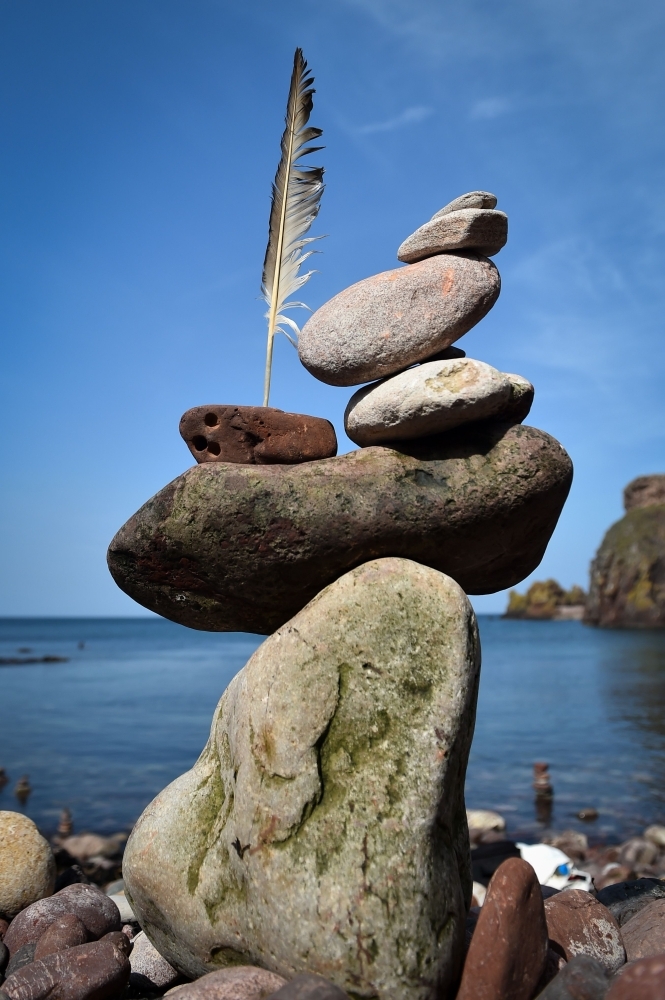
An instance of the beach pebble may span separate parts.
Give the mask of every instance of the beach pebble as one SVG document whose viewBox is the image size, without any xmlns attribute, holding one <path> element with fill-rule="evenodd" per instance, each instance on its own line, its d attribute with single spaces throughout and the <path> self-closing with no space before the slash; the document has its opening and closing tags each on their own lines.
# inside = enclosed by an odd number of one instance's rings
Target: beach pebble
<svg viewBox="0 0 665 1000">
<path fill-rule="evenodd" d="M 196 406 L 188 411 L 180 419 L 180 433 L 197 462 L 229 462 L 241 464 L 294 464 L 331 457 L 337 453 L 337 440 L 333 425 L 327 419 L 286 412 L 270 407 L 221 405 Z"/>
<path fill-rule="evenodd" d="M 320 976 L 307 973 L 301 973 L 288 982 L 277 991 L 271 995 L 270 1000 L 349 1000 L 347 993 L 338 986 Z"/>
<path fill-rule="evenodd" d="M 504 831 L 506 827 L 506 823 L 504 817 L 497 812 L 489 810 L 477 809 L 467 809 L 466 813 L 469 832 L 472 840 L 477 838 L 481 834 L 491 831 Z"/>
<path fill-rule="evenodd" d="M 665 1000 L 665 954 L 642 959 L 633 964 L 617 977 L 606 995 L 605 1000 Z"/>
<path fill-rule="evenodd" d="M 79 918 L 72 913 L 65 913 L 55 919 L 46 929 L 37 942 L 34 955 L 35 960 L 41 959 L 52 953 L 83 944 L 89 941 L 87 930 Z"/>
<path fill-rule="evenodd" d="M 136 918 L 129 902 L 123 890 L 122 892 L 107 896 L 117 905 L 120 915 L 120 919 L 123 923 L 136 921 Z"/>
<path fill-rule="evenodd" d="M 318 309 L 302 328 L 298 346 L 300 360 L 312 375 L 331 385 L 348 386 L 392 375 L 417 362 L 422 361 L 451 345 L 483 318 L 498 298 L 500 287 L 499 273 L 492 261 L 471 252 L 436 256 L 412 265 L 374 275 L 343 290 Z"/>
<path fill-rule="evenodd" d="M 150 991 L 166 989 L 174 984 L 180 976 L 178 971 L 171 966 L 157 950 L 142 930 L 134 939 L 130 962 L 131 967 L 130 984 L 134 989 L 138 988 Z"/>
<path fill-rule="evenodd" d="M 99 940 L 110 942 L 116 947 L 125 955 L 129 957 L 132 951 L 133 943 L 131 939 L 122 931 L 112 931 L 102 936 Z"/>
<path fill-rule="evenodd" d="M 628 921 L 623 924 L 621 931 L 626 951 L 627 960 L 631 961 L 659 954 L 665 954 L 665 899 L 658 899 L 649 903 Z"/>
<path fill-rule="evenodd" d="M 540 888 L 532 867 L 520 858 L 509 858 L 497 869 L 489 885 L 484 904 L 480 912 L 467 955 L 457 1000 L 472 1000 L 509 997 L 513 1000 L 531 1000 L 545 970 L 548 954 L 548 934 Z"/>
<path fill-rule="evenodd" d="M 445 361 L 435 361 L 420 365 L 380 382 L 363 387 L 351 397 L 344 415 L 345 430 L 351 440 L 364 447 L 391 441 L 421 437 L 445 431 L 457 426 L 497 414 L 512 398 L 511 384 L 507 378 L 488 364 L 468 358 Z"/>
<path fill-rule="evenodd" d="M 120 852 L 125 839 L 125 836 L 105 837 L 91 833 L 85 833 L 78 835 L 70 836 L 61 841 L 60 846 L 70 855 L 78 861 L 84 862 L 96 857 L 112 857 Z"/>
<path fill-rule="evenodd" d="M 497 197 L 489 192 L 483 191 L 473 191 L 457 197 L 447 204 L 431 217 L 434 219 L 447 214 L 464 209 L 495 209 L 497 202 Z"/>
<path fill-rule="evenodd" d="M 643 878 L 635 881 L 625 881 L 608 886 L 597 893 L 597 898 L 612 914 L 620 927 L 626 923 L 644 907 L 656 899 L 665 898 L 665 882 L 654 878 Z"/>
<path fill-rule="evenodd" d="M 665 826 L 659 825 L 652 825 L 645 829 L 643 836 L 646 839 L 650 841 L 660 848 L 665 850 Z"/>
<path fill-rule="evenodd" d="M 505 213 L 498 211 L 468 208 L 438 216 L 422 226 L 402 242 L 396 255 L 400 261 L 411 264 L 442 253 L 458 250 L 470 249 L 487 257 L 495 255 L 507 243 L 508 219 Z"/>
<path fill-rule="evenodd" d="M 583 954 L 595 959 L 611 974 L 626 962 L 626 954 L 617 922 L 609 911 L 589 893 L 582 890 L 572 889 L 558 894 L 545 901 L 545 912 L 549 937 L 569 961 L 576 955 Z"/>
<path fill-rule="evenodd" d="M 35 901 L 48 896 L 53 892 L 56 875 L 55 861 L 49 844 L 41 835 L 33 821 L 20 813 L 2 810 L 0 814 L 0 913 L 4 917 L 11 918 Z"/>
<path fill-rule="evenodd" d="M 118 909 L 114 902 L 95 886 L 80 883 L 76 883 L 65 888 L 49 898 L 40 900 L 23 910 L 11 923 L 4 940 L 12 954 L 26 944 L 36 943 L 49 925 L 57 918 L 66 913 L 72 913 L 80 919 L 87 931 L 90 938 L 95 939 L 110 931 L 119 930 L 121 925 Z"/>
<path fill-rule="evenodd" d="M 120 994 L 129 980 L 130 967 L 128 958 L 110 941 L 96 941 L 51 954 L 26 966 L 10 976 L 2 986 L 2 992 L 11 1000 L 100 1000 Z"/>
<path fill-rule="evenodd" d="M 659 852 L 658 848 L 650 839 L 634 837 L 630 839 L 622 844 L 619 860 L 621 864 L 633 869 L 638 869 L 644 866 L 650 866 L 657 859 Z"/>
<path fill-rule="evenodd" d="M 603 1000 L 612 981 L 611 976 L 599 962 L 587 955 L 580 954 L 572 958 L 570 962 L 566 963 L 538 996 L 538 1000 Z"/>
<path fill-rule="evenodd" d="M 167 996 L 179 1000 L 263 1000 L 283 986 L 287 981 L 277 974 L 256 966 L 236 966 L 209 973 L 189 983 L 170 989 Z"/>
</svg>

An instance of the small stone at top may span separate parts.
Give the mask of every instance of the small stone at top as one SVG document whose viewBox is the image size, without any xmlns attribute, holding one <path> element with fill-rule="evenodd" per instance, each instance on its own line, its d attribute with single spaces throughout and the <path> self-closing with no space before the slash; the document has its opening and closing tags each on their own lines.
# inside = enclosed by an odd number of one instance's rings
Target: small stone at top
<svg viewBox="0 0 665 1000">
<path fill-rule="evenodd" d="M 482 209 L 494 209 L 497 204 L 497 197 L 489 192 L 481 191 L 474 191 L 462 195 L 454 199 L 432 216 L 432 219 L 436 219 L 442 216 L 458 210 L 471 208 Z"/>
</svg>

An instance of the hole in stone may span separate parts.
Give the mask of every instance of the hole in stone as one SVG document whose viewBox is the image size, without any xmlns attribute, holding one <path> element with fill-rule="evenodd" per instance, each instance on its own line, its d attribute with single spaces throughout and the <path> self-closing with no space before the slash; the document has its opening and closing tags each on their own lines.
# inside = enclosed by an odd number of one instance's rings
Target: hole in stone
<svg viewBox="0 0 665 1000">
<path fill-rule="evenodd" d="M 199 434 L 192 439 L 192 443 L 195 449 L 199 451 L 205 450 L 207 445 L 207 439 Z"/>
<path fill-rule="evenodd" d="M 208 452 L 216 456 L 220 455 L 221 449 L 221 445 L 217 442 L 211 441 L 207 447 Z"/>
<path fill-rule="evenodd" d="M 210 427 L 218 426 L 219 421 L 217 415 L 214 413 L 210 412 L 205 415 L 204 420 L 205 424 Z"/>
</svg>

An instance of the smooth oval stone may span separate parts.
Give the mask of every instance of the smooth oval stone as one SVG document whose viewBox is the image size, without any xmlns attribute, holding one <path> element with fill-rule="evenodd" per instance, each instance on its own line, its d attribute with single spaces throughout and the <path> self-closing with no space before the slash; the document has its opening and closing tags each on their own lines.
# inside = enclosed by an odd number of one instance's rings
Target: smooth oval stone
<svg viewBox="0 0 665 1000">
<path fill-rule="evenodd" d="M 224 463 L 194 466 L 162 490 L 128 521 L 109 545 L 108 565 L 118 585 L 139 603 L 176 622 L 204 630 L 270 633 L 291 617 L 327 585 L 356 565 L 378 556 L 399 554 L 452 575 L 467 593 L 490 593 L 513 586 L 537 568 L 572 483 L 572 463 L 563 448 L 548 434 L 530 427 L 478 422 L 437 437 L 401 443 L 399 451 L 384 447 L 368 448 L 326 460 L 294 466 L 243 466 Z"/>
<path fill-rule="evenodd" d="M 463 791 L 479 679 L 480 653 L 475 615 L 466 595 L 451 578 L 407 559 L 389 558 L 369 561 L 327 587 L 293 619 L 264 642 L 227 687 L 215 712 L 209 741 L 193 768 L 162 791 L 139 819 L 127 844 L 123 865 L 126 887 L 141 923 L 163 956 L 191 977 L 230 964 L 259 964 L 288 979 L 305 971 L 325 977 L 355 997 L 412 1000 L 452 996 L 463 954 L 466 911 L 472 892 Z"/>
<path fill-rule="evenodd" d="M 497 197 L 489 192 L 481 191 L 474 191 L 459 196 L 447 204 L 434 215 L 433 219 L 458 210 L 474 208 L 477 209 L 495 209 L 497 202 Z"/>
<path fill-rule="evenodd" d="M 353 385 L 391 375 L 450 346 L 484 317 L 497 300 L 500 290 L 500 275 L 494 264 L 485 257 L 468 251 L 457 254 L 441 254 L 415 264 L 374 275 L 343 290 L 318 309 L 301 329 L 298 346 L 300 360 L 311 374 L 329 384 L 343 386 Z"/>
<path fill-rule="evenodd" d="M 425 363 L 376 384 L 363 387 L 351 397 L 344 415 L 345 430 L 349 438 L 357 444 L 365 446 L 435 434 L 472 421 L 482 419 L 498 413 L 512 398 L 511 383 L 503 374 L 484 362 L 465 358 Z"/>
<path fill-rule="evenodd" d="M 473 249 L 486 256 L 493 256 L 507 243 L 508 219 L 506 213 L 490 210 L 468 208 L 438 216 L 419 228 L 400 245 L 397 255 L 398 259 L 407 263 L 413 263 L 443 252 L 461 249 Z"/>
<path fill-rule="evenodd" d="M 56 865 L 50 845 L 41 835 L 32 820 L 20 813 L 0 809 L 0 913 L 10 918 L 34 902 L 53 893 L 56 875 Z"/>
<path fill-rule="evenodd" d="M 189 409 L 180 420 L 180 433 L 197 462 L 231 462 L 243 464 L 295 464 L 334 456 L 337 452 L 337 440 L 333 425 L 327 419 L 288 412 L 269 407 L 210 404 Z"/>
<path fill-rule="evenodd" d="M 587 891 L 572 889 L 559 893 L 545 901 L 545 911 L 549 937 L 557 946 L 557 951 L 564 954 L 568 962 L 574 955 L 585 954 L 596 960 L 610 973 L 616 972 L 626 961 L 626 953 L 618 923 L 608 909 Z"/>
</svg>

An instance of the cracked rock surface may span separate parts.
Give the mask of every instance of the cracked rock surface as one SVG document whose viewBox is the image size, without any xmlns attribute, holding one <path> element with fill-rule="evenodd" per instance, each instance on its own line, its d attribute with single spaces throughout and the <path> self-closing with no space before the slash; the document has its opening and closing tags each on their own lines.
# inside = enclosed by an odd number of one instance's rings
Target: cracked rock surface
<svg viewBox="0 0 665 1000">
<path fill-rule="evenodd" d="M 463 785 L 472 733 L 479 672 L 479 646 L 475 618 L 468 599 L 452 578 L 407 559 L 388 558 L 371 561 L 338 579 L 260 647 L 227 688 L 216 710 L 208 743 L 194 767 L 166 788 L 143 813 L 128 843 L 123 866 L 126 891 L 146 933 L 166 960 L 191 977 L 232 965 L 258 965 L 289 979 L 303 970 L 325 976 L 352 995 L 390 1000 L 424 1000 L 457 982 L 463 953 L 466 910 L 472 893 Z"/>
</svg>

